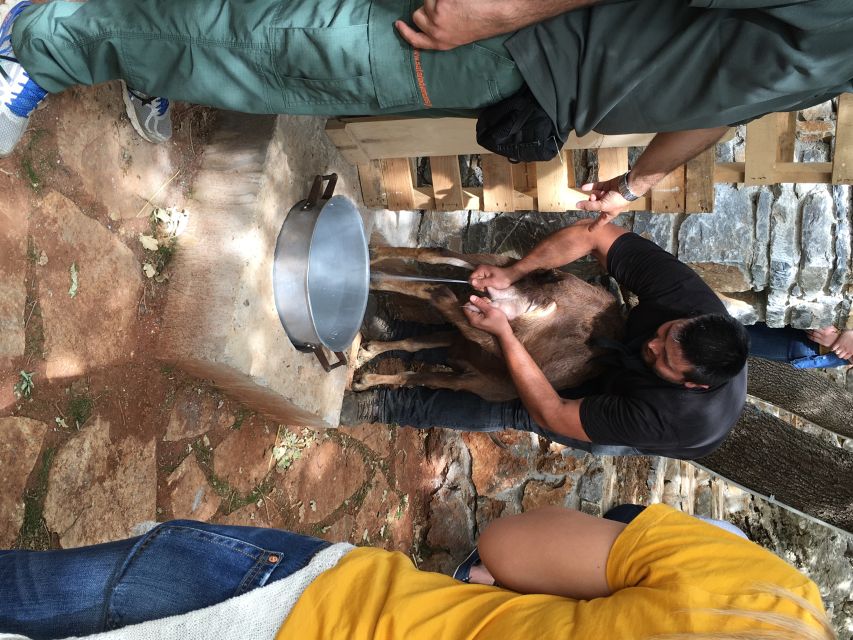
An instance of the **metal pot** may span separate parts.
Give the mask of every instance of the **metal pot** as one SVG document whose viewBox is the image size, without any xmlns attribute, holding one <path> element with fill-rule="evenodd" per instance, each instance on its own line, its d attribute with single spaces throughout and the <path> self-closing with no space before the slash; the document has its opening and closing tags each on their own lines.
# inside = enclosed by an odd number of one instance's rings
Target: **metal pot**
<svg viewBox="0 0 853 640">
<path fill-rule="evenodd" d="M 369 257 L 367 241 L 359 212 L 353 203 L 343 196 L 333 196 L 338 175 L 316 176 L 307 199 L 296 204 L 287 214 L 277 240 L 273 265 L 274 300 L 281 323 L 294 346 L 302 352 L 314 352 L 326 372 L 347 363 L 343 352 L 352 342 L 358 332 L 366 310 L 369 284 Z M 339 361 L 330 365 L 323 346 L 335 353 Z M 324 192 L 322 187 L 324 179 L 329 181 Z"/>
</svg>

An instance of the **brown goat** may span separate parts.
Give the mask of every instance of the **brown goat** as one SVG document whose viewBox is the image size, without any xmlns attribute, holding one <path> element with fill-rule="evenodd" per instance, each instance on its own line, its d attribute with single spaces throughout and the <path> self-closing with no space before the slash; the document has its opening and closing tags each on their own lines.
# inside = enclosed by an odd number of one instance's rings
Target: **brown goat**
<svg viewBox="0 0 853 640">
<path fill-rule="evenodd" d="M 621 339 L 624 326 L 618 303 L 608 292 L 567 273 L 555 270 L 544 270 L 530 274 L 505 290 L 488 289 L 493 306 L 499 306 L 507 315 L 514 332 L 554 387 L 558 389 L 575 386 L 600 372 L 592 358 L 601 352 L 590 344 L 596 338 Z M 446 285 L 379 278 L 371 286 L 378 290 L 398 293 L 427 301 L 458 330 L 387 342 L 363 343 L 359 356 L 359 366 L 382 353 L 393 350 L 412 352 L 427 348 L 448 347 L 447 365 L 453 370 L 435 366 L 417 371 L 402 371 L 392 374 L 365 374 L 356 378 L 352 388 L 358 391 L 381 385 L 414 386 L 470 391 L 488 400 L 501 401 L 516 398 L 518 394 L 507 370 L 498 344 L 493 336 L 470 325 L 460 308 L 467 300 L 461 300 Z M 441 249 L 417 249 L 382 247 L 373 250 L 372 266 L 391 260 L 406 259 L 433 265 L 448 265 L 473 270 L 477 264 L 505 266 L 515 261 L 507 257 L 487 254 L 463 255 Z"/>
</svg>

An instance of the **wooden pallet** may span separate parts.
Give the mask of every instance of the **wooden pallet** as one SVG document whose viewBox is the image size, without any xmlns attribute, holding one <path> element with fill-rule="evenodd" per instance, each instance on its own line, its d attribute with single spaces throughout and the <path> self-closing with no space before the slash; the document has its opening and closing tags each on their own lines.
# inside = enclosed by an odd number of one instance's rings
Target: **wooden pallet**
<svg viewBox="0 0 853 640">
<path fill-rule="evenodd" d="M 576 149 L 593 149 L 598 153 L 599 177 L 607 179 L 628 170 L 628 147 L 648 145 L 652 135 L 605 136 L 593 133 L 579 138 L 572 134 L 559 158 L 543 163 L 514 164 L 477 146 L 473 118 L 421 118 L 385 117 L 332 119 L 325 130 L 345 158 L 358 167 L 365 205 L 396 210 L 424 209 L 433 210 L 535 211 L 560 212 L 576 208 L 574 203 L 587 198 L 576 186 L 570 153 Z M 711 212 L 714 207 L 714 184 L 720 182 L 754 185 L 794 182 L 853 184 L 853 94 L 844 94 L 839 100 L 835 156 L 832 163 L 793 163 L 795 135 L 820 134 L 815 127 L 826 133 L 826 123 L 797 122 L 795 114 L 771 114 L 747 125 L 746 162 L 715 163 L 713 148 L 671 173 L 646 196 L 633 203 L 630 209 L 660 212 Z M 462 187 L 457 155 L 481 154 L 483 188 Z M 414 161 L 417 157 L 429 157 L 433 185 L 418 187 Z"/>
</svg>

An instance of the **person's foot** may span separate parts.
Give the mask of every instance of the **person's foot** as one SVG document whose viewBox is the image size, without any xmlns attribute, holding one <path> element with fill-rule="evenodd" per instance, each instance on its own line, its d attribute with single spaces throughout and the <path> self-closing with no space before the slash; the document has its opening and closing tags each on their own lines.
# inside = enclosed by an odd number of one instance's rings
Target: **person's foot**
<svg viewBox="0 0 853 640">
<path fill-rule="evenodd" d="M 853 330 L 846 329 L 840 330 L 833 326 L 829 326 L 818 329 L 806 331 L 810 339 L 820 345 L 828 348 L 837 356 L 848 361 L 853 359 Z"/>
<path fill-rule="evenodd" d="M 380 398 L 378 390 L 369 390 L 356 393 L 349 391 L 345 392 L 339 421 L 339 426 L 356 426 L 361 424 L 378 422 Z"/>
<path fill-rule="evenodd" d="M 15 57 L 11 42 L 12 25 L 22 11 L 32 4 L 27 0 L 11 6 L 0 24 L 0 157 L 5 157 L 11 153 L 24 134 L 31 114 L 48 93 L 32 79 Z M 5 8 L 9 5 L 4 5 L 0 8 Z"/>
<path fill-rule="evenodd" d="M 157 144 L 168 141 L 172 136 L 171 108 L 169 100 L 163 97 L 149 96 L 130 88 L 122 81 L 122 92 L 127 114 L 133 127 L 142 138 L 149 142 Z"/>
</svg>

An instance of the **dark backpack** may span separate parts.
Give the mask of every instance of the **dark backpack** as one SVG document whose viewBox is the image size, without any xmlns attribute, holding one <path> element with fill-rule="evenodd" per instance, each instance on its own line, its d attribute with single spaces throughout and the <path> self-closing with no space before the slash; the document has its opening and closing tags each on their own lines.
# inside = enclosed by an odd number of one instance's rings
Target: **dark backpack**
<svg viewBox="0 0 853 640">
<path fill-rule="evenodd" d="M 567 137 L 567 133 L 561 133 L 533 95 L 526 84 L 522 89 L 512 96 L 482 110 L 476 125 L 477 141 L 479 145 L 499 155 L 507 157 L 513 163 L 551 160 L 558 155 Z"/>
</svg>

